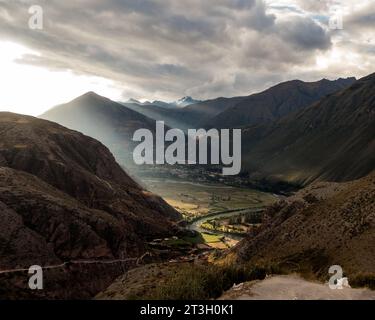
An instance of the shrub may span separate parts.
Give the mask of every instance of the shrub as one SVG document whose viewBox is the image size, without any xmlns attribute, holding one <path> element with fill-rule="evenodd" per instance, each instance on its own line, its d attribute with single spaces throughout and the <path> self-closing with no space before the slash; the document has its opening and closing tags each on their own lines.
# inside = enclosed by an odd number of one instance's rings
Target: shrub
<svg viewBox="0 0 375 320">
<path fill-rule="evenodd" d="M 351 286 L 356 287 L 367 287 L 373 290 L 375 290 L 375 274 L 371 273 L 367 273 L 363 274 L 359 274 L 355 276 L 349 278 L 350 284 Z"/>
<path fill-rule="evenodd" d="M 143 299 L 164 300 L 205 300 L 219 297 L 223 292 L 231 288 L 235 284 L 258 279 L 264 279 L 269 270 L 268 268 L 255 266 L 248 267 L 246 266 L 230 266 L 204 265 L 198 265 L 190 264 L 180 269 L 172 275 L 170 279 L 153 290 L 144 296 Z"/>
</svg>

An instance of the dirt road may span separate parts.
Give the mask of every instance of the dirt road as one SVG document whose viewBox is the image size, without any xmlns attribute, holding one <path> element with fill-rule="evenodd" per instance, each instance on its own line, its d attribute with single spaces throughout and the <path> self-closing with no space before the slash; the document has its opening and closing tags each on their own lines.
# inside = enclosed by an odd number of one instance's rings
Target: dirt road
<svg viewBox="0 0 375 320">
<path fill-rule="evenodd" d="M 367 289 L 362 289 L 344 288 L 341 290 L 333 290 L 329 288 L 328 284 L 307 281 L 295 275 L 285 275 L 281 276 L 273 276 L 260 281 L 247 282 L 234 287 L 223 294 L 224 295 L 218 299 L 223 300 L 375 300 L 375 291 Z"/>
</svg>

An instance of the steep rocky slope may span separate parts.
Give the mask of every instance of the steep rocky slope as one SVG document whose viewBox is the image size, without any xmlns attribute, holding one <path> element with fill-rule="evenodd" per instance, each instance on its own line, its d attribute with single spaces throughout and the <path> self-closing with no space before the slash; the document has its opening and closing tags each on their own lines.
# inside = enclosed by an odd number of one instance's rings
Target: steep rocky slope
<svg viewBox="0 0 375 320">
<path fill-rule="evenodd" d="M 263 264 L 277 266 L 290 271 L 313 274 L 326 281 L 329 277 L 328 268 L 332 265 L 340 265 L 353 282 L 370 285 L 375 275 L 375 171 L 373 173 L 359 180 L 343 183 L 315 183 L 300 191 L 295 195 L 270 207 L 265 214 L 263 226 L 241 242 L 230 252 L 226 258 L 237 263 Z"/>
<path fill-rule="evenodd" d="M 142 189 L 122 170 L 106 147 L 94 139 L 51 122 L 31 117 L 8 113 L 0 113 L 0 202 L 2 223 L 0 234 L 0 270 L 29 267 L 33 264 L 42 265 L 53 265 L 74 260 L 111 260 L 138 257 L 145 251 L 145 240 L 173 234 L 179 230 L 176 223 L 181 219 L 180 214 L 158 197 Z M 80 271 L 67 269 L 48 271 L 49 289 L 37 294 L 49 297 L 88 297 L 100 290 L 124 270 L 119 263 L 114 263 L 107 266 L 81 266 Z M 16 295 L 29 293 L 24 282 L 7 274 L 1 275 L 6 284 L 0 291 L 0 296 L 10 297 L 12 292 Z M 75 286 L 71 281 L 78 282 Z"/>
</svg>

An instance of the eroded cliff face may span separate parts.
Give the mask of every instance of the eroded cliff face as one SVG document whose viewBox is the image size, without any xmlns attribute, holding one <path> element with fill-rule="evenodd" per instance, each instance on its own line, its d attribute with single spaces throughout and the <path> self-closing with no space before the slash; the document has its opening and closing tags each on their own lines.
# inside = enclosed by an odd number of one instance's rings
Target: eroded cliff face
<svg viewBox="0 0 375 320">
<path fill-rule="evenodd" d="M 0 270 L 27 268 L 32 265 L 55 266 L 66 263 L 62 267 L 45 270 L 46 289 L 36 293 L 29 290 L 27 284 L 27 272 L 6 273 L 0 274 L 4 285 L 0 292 L 2 298 L 32 297 L 63 298 L 87 298 L 101 290 L 133 263 L 145 250 L 145 241 L 152 238 L 174 234 L 179 230 L 177 223 L 181 218 L 180 214 L 158 197 L 144 190 L 129 177 L 115 161 L 108 149 L 98 141 L 48 121 L 9 113 L 0 113 L 0 213 L 2 222 L 0 228 Z M 97 263 L 73 263 L 83 261 L 113 261 L 109 264 Z M 121 259 L 130 259 L 124 262 L 112 262 Z"/>
</svg>

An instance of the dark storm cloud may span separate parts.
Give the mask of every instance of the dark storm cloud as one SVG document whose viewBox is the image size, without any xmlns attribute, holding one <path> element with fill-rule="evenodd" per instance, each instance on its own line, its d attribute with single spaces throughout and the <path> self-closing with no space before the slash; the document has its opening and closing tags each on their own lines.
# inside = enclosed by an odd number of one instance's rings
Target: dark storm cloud
<svg viewBox="0 0 375 320">
<path fill-rule="evenodd" d="M 28 29 L 28 8 L 30 4 L 23 1 L 0 2 L 0 38 L 15 41 L 36 50 L 40 54 L 26 56 L 19 62 L 44 66 L 53 69 L 70 69 L 77 73 L 97 75 L 114 80 L 124 87 L 124 91 L 136 93 L 135 97 L 172 98 L 189 93 L 200 98 L 245 94 L 268 83 L 282 79 L 274 74 L 284 74 L 290 68 L 303 65 L 314 60 L 316 52 L 323 52 L 331 46 L 330 35 L 317 22 L 306 16 L 296 16 L 281 20 L 268 12 L 265 4 L 259 0 L 218 0 L 213 2 L 200 0 L 137 0 L 124 0 L 36 1 L 31 4 L 40 4 L 44 10 L 44 30 L 36 31 Z"/>
<path fill-rule="evenodd" d="M 318 25 L 314 21 L 300 17 L 297 17 L 281 24 L 280 33 L 285 40 L 292 45 L 303 50 L 315 49 L 319 49 L 324 50 L 329 48 L 331 44 L 330 36 Z"/>
</svg>

